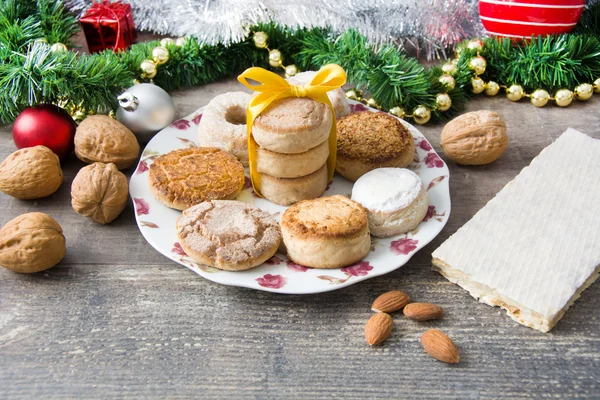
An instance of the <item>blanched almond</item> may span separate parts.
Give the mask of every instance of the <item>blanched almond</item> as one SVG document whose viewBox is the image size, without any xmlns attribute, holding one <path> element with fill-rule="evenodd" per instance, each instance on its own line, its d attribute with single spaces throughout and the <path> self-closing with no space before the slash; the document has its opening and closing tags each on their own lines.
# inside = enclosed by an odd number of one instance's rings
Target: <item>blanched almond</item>
<svg viewBox="0 0 600 400">
<path fill-rule="evenodd" d="M 376 298 L 371 307 L 372 311 L 377 312 L 390 313 L 398 310 L 404 307 L 410 301 L 410 297 L 405 293 L 401 291 L 396 290 L 385 293 Z"/>
</svg>

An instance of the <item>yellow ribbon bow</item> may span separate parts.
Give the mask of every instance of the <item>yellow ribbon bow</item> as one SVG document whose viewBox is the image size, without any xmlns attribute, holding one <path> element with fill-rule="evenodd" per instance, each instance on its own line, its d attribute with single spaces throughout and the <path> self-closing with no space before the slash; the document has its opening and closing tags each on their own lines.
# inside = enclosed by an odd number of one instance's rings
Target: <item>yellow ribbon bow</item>
<svg viewBox="0 0 600 400">
<path fill-rule="evenodd" d="M 329 106 L 333 115 L 332 125 L 329 136 L 329 156 L 327 161 L 328 175 L 328 182 L 332 179 L 335 170 L 336 150 L 336 125 L 335 112 L 326 93 L 344 85 L 346 81 L 346 73 L 339 65 L 329 64 L 322 67 L 308 84 L 297 86 L 291 85 L 285 79 L 274 73 L 259 67 L 253 67 L 246 70 L 238 77 L 238 81 L 250 89 L 260 93 L 250 100 L 247 111 L 248 153 L 251 180 L 255 193 L 262 197 L 260 190 L 260 175 L 257 171 L 256 160 L 256 154 L 257 144 L 252 135 L 252 126 L 255 119 L 274 101 L 289 97 L 308 97 Z M 257 81 L 260 85 L 251 85 L 246 79 Z"/>
</svg>

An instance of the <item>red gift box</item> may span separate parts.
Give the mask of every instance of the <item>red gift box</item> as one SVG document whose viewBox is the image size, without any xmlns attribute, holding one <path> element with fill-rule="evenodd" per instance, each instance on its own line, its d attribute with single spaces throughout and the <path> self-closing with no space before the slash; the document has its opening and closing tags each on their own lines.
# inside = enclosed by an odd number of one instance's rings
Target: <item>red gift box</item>
<svg viewBox="0 0 600 400">
<path fill-rule="evenodd" d="M 98 52 L 107 49 L 112 49 L 113 51 L 124 50 L 132 44 L 136 33 L 130 4 L 124 4 L 119 1 L 111 3 L 107 0 L 105 0 L 100 3 L 93 3 L 86 13 L 80 20 L 81 24 L 88 46 L 90 52 Z"/>
</svg>

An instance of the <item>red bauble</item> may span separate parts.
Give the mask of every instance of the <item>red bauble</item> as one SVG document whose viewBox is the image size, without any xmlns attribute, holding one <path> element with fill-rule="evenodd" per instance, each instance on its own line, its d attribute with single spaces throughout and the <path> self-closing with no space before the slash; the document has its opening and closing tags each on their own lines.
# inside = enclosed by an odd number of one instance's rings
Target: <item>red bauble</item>
<svg viewBox="0 0 600 400">
<path fill-rule="evenodd" d="M 29 107 L 22 111 L 14 122 L 13 131 L 13 139 L 18 149 L 40 145 L 46 146 L 50 149 L 62 160 L 72 152 L 74 147 L 74 137 L 76 129 L 76 125 L 71 116 L 63 109 L 53 105 L 44 104 L 33 107 Z"/>
</svg>

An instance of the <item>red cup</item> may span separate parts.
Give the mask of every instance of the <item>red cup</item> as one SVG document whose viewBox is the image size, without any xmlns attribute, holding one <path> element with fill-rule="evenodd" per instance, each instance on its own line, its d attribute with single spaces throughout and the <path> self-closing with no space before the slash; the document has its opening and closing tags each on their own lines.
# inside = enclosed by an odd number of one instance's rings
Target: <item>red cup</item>
<svg viewBox="0 0 600 400">
<path fill-rule="evenodd" d="M 577 23 L 585 6 L 585 0 L 479 0 L 479 11 L 481 20 L 488 33 L 493 36 L 515 38 L 525 38 L 534 35 L 544 35 L 566 33 L 571 31 Z"/>
</svg>

